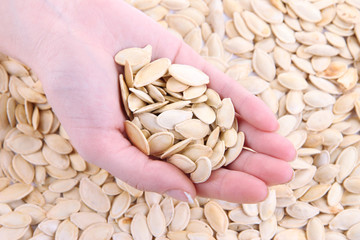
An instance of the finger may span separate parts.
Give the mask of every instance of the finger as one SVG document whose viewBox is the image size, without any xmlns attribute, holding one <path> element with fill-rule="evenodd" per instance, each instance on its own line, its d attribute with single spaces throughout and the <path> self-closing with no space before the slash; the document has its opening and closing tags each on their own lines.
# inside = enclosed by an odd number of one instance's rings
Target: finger
<svg viewBox="0 0 360 240">
<path fill-rule="evenodd" d="M 168 194 L 173 197 L 183 201 L 190 201 L 186 195 L 185 192 L 194 197 L 196 193 L 195 187 L 188 177 L 177 168 L 171 164 L 158 160 L 152 160 L 135 147 L 118 132 L 111 130 L 105 134 L 96 130 L 87 130 L 85 138 L 90 140 L 79 144 L 77 141 L 84 139 L 83 136 L 72 138 L 79 152 L 84 158 L 102 168 L 107 170 L 113 175 L 124 181 L 135 188 L 142 190 Z"/>
<path fill-rule="evenodd" d="M 287 161 L 293 161 L 296 155 L 296 151 L 292 143 L 284 137 L 276 133 L 272 132 L 265 132 L 258 129 L 246 122 L 240 120 L 239 129 L 245 133 L 245 145 L 260 153 L 261 153 L 277 158 Z"/>
<path fill-rule="evenodd" d="M 239 171 L 247 173 L 256 177 L 260 179 L 268 185 L 274 185 L 287 183 L 291 180 L 293 175 L 293 171 L 291 167 L 288 163 L 272 157 L 259 153 L 255 153 L 245 150 L 243 150 L 238 159 L 226 167 L 231 170 Z"/>
<path fill-rule="evenodd" d="M 267 131 L 274 131 L 278 128 L 278 124 L 273 114 L 263 102 L 243 88 L 242 86 L 207 62 L 190 47 L 177 37 L 169 32 L 144 14 L 123 2 L 119 4 L 124 8 L 127 8 L 123 15 L 115 14 L 120 19 L 114 19 L 114 21 L 118 21 L 121 27 L 120 21 L 124 21 L 127 19 L 137 19 L 126 23 L 135 26 L 126 26 L 129 28 L 139 29 L 138 34 L 134 34 L 132 41 L 126 44 L 122 43 L 121 48 L 129 47 L 135 43 L 142 47 L 148 44 L 153 46 L 153 58 L 167 57 L 175 63 L 188 64 L 204 71 L 210 78 L 210 87 L 219 92 L 222 97 L 228 97 L 232 99 L 235 108 L 242 118 L 260 129 Z M 124 39 L 120 35 L 118 39 Z M 115 52 L 120 50 L 118 47 Z"/>
<path fill-rule="evenodd" d="M 209 179 L 205 183 L 196 184 L 196 189 L 199 196 L 219 199 L 231 202 L 242 203 L 251 203 L 258 202 L 263 200 L 267 197 L 268 191 L 267 187 L 265 183 L 259 179 L 253 176 L 246 173 L 221 168 L 215 171 L 213 171 Z"/>
</svg>

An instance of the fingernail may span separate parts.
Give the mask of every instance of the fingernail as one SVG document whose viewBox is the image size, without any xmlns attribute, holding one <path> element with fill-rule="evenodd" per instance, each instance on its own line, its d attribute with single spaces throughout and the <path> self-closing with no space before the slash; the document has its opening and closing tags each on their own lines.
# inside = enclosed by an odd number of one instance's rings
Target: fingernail
<svg viewBox="0 0 360 240">
<path fill-rule="evenodd" d="M 186 192 L 179 190 L 170 190 L 166 192 L 165 193 L 165 194 L 178 200 L 190 203 L 190 204 L 194 204 L 194 201 L 190 194 Z"/>
</svg>

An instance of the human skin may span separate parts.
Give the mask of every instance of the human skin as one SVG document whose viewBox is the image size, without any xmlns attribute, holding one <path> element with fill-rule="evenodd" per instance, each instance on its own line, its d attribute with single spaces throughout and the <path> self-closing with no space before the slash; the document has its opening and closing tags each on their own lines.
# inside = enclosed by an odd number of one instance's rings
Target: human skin
<svg viewBox="0 0 360 240">
<path fill-rule="evenodd" d="M 41 81 L 49 103 L 70 137 L 71 142 L 85 160 L 97 165 L 129 184 L 142 190 L 166 193 L 178 199 L 187 201 L 184 191 L 193 197 L 200 196 L 221 199 L 233 202 L 255 202 L 263 200 L 267 195 L 267 186 L 288 182 L 292 178 L 293 172 L 288 162 L 295 158 L 296 151 L 290 142 L 276 133 L 278 124 L 273 114 L 262 101 L 245 90 L 235 81 L 216 69 L 175 36 L 168 32 L 155 22 L 139 11 L 121 0 L 68 0 L 64 1 L 46 0 L 2 0 L 0 7 L 0 51 L 23 62 L 31 68 Z M 118 76 L 121 69 L 114 62 L 114 55 L 121 49 L 132 47 L 143 47 L 148 44 L 153 46 L 153 59 L 167 57 L 174 63 L 193 65 L 206 73 L 210 78 L 209 87 L 217 91 L 222 98 L 230 97 L 239 116 L 239 129 L 245 133 L 246 139 L 245 144 L 257 152 L 243 150 L 237 160 L 228 166 L 214 171 L 209 179 L 205 183 L 193 184 L 189 178 L 173 165 L 162 161 L 151 159 L 136 148 L 124 137 L 124 122 L 126 118 L 121 108 L 118 84 Z"/>
</svg>

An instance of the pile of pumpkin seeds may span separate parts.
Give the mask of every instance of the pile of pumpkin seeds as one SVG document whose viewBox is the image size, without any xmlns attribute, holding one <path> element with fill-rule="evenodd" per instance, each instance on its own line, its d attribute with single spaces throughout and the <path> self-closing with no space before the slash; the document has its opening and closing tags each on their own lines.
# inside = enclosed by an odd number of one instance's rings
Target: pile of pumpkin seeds
<svg viewBox="0 0 360 240">
<path fill-rule="evenodd" d="M 287 184 L 270 187 L 269 195 L 263 203 L 241 204 L 197 197 L 192 205 L 156 193 L 140 191 L 115 178 L 102 169 L 83 160 L 70 145 L 67 135 L 48 104 L 40 83 L 28 67 L 0 53 L 0 239 L 30 239 L 34 240 L 67 239 L 101 239 L 128 240 L 150 239 L 165 240 L 190 239 L 249 240 L 290 239 L 309 240 L 322 239 L 331 240 L 360 239 L 360 170 L 359 161 L 360 139 L 360 87 L 358 81 L 360 66 L 360 26 L 359 22 L 360 0 L 127 0 L 131 4 L 187 43 L 213 65 L 230 76 L 266 103 L 278 118 L 280 125 L 279 133 L 291 140 L 298 151 L 298 157 L 291 163 L 295 173 L 293 180 Z M 140 70 L 132 67 L 133 72 Z"/>
<path fill-rule="evenodd" d="M 201 71 L 189 65 L 177 64 L 172 64 L 168 58 L 161 58 L 151 62 L 152 48 L 149 44 L 144 48 L 130 48 L 122 50 L 116 54 L 115 61 L 124 67 L 124 74 L 119 75 L 120 88 L 123 105 L 129 119 L 125 123 L 125 129 L 128 137 L 132 143 L 147 155 L 152 155 L 166 160 L 180 169 L 185 173 L 190 175 L 191 180 L 195 183 L 205 182 L 211 176 L 211 171 L 227 165 L 234 161 L 240 153 L 244 144 L 244 132 L 239 132 L 234 107 L 230 98 L 220 99 L 219 94 L 205 85 L 209 83 L 209 77 Z"/>
</svg>

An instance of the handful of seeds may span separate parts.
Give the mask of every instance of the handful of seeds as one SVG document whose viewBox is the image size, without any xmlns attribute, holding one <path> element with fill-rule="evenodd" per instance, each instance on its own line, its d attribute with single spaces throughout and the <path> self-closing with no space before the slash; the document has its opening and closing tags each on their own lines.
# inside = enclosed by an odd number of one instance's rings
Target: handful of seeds
<svg viewBox="0 0 360 240">
<path fill-rule="evenodd" d="M 131 48 L 122 50 L 114 57 L 117 63 L 124 66 L 124 73 L 125 77 L 121 74 L 119 78 L 122 101 L 127 115 L 130 120 L 125 121 L 125 130 L 131 142 L 145 154 L 161 158 L 174 165 L 190 176 L 191 180 L 195 183 L 205 182 L 210 176 L 212 171 L 229 164 L 237 158 L 243 148 L 244 140 L 244 132 L 239 132 L 234 107 L 230 98 L 221 99 L 218 93 L 205 85 L 209 83 L 209 77 L 201 71 L 189 65 L 173 64 L 166 58 L 161 58 L 151 62 L 152 47 L 149 45 L 144 48 Z"/>
</svg>

